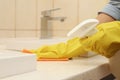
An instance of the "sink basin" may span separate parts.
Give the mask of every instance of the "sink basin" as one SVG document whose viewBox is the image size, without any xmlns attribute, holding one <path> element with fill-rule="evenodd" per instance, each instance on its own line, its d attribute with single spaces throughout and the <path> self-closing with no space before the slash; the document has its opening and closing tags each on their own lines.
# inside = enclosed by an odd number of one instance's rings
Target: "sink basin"
<svg viewBox="0 0 120 80">
<path fill-rule="evenodd" d="M 1 52 L 0 50 L 0 78 L 1 78 L 17 74 L 28 72 L 36 70 L 36 56 L 32 54 L 24 54 L 19 52 L 11 51 L 2 50 Z"/>
</svg>

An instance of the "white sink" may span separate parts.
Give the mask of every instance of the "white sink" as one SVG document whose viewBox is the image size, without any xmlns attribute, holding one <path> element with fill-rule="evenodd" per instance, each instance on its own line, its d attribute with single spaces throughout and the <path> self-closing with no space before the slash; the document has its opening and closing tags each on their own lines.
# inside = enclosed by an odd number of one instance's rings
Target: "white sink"
<svg viewBox="0 0 120 80">
<path fill-rule="evenodd" d="M 25 54 L 18 52 L 12 51 L 0 50 L 0 78 L 6 77 L 17 74 L 28 72 L 36 70 L 36 56 L 32 54 Z"/>
<path fill-rule="evenodd" d="M 2 78 L 13 75 L 23 73 L 32 71 L 36 70 L 36 56 L 33 54 L 24 54 L 20 52 L 14 50 L 21 50 L 25 48 L 26 49 L 35 49 L 43 45 L 48 44 L 46 45 L 50 44 L 54 44 L 59 42 L 63 42 L 67 39 L 57 39 L 59 40 L 53 39 L 38 39 L 34 38 L 36 39 L 32 38 L 33 39 L 29 38 L 31 39 L 27 38 L 29 39 L 25 38 L 26 39 L 22 38 L 24 39 L 18 38 L 7 38 L 3 39 L 0 39 L 0 78 Z"/>
</svg>

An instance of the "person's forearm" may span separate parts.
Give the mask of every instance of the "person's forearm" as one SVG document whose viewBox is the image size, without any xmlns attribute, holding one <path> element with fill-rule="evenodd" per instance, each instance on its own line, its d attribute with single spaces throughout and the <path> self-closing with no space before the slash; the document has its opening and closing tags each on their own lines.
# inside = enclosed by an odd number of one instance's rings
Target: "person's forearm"
<svg viewBox="0 0 120 80">
<path fill-rule="evenodd" d="M 109 15 L 104 13 L 101 13 L 96 17 L 97 21 L 98 19 L 100 23 L 111 22 L 111 21 L 115 21 L 117 19 L 115 19 Z"/>
<path fill-rule="evenodd" d="M 97 18 L 100 22 L 101 23 L 109 22 L 113 21 L 118 20 L 120 21 L 120 0 L 109 0 L 108 4 L 106 4 L 104 8 L 100 11 L 98 12 L 99 14 L 97 17 Z"/>
</svg>

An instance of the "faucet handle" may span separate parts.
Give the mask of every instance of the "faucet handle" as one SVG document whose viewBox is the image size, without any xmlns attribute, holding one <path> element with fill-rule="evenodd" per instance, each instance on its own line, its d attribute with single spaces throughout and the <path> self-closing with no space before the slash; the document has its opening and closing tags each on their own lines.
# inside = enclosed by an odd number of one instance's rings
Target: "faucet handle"
<svg viewBox="0 0 120 80">
<path fill-rule="evenodd" d="M 60 8 L 56 8 L 48 10 L 50 12 L 62 9 Z"/>
<path fill-rule="evenodd" d="M 60 10 L 60 8 L 54 8 L 56 9 L 45 10 L 40 13 L 44 16 L 50 16 L 52 11 Z"/>
</svg>

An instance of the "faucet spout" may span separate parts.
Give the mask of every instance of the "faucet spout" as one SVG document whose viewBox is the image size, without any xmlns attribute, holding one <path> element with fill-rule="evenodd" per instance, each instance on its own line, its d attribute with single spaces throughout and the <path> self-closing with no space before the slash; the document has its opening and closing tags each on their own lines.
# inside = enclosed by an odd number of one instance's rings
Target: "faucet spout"
<svg viewBox="0 0 120 80">
<path fill-rule="evenodd" d="M 42 11 L 41 15 L 42 13 L 43 17 L 41 17 L 41 35 L 40 33 L 41 36 L 39 37 L 44 38 L 48 38 L 52 37 L 52 32 L 51 29 L 52 31 L 51 26 L 49 22 L 49 21 L 53 21 L 58 20 L 62 22 L 65 22 L 63 21 L 67 18 L 65 17 L 53 17 L 51 16 L 51 12 L 54 11 L 59 10 L 61 8 L 58 8 L 49 10 Z"/>
<path fill-rule="evenodd" d="M 50 17 L 50 20 L 58 20 L 62 22 L 67 18 L 65 17 Z"/>
</svg>

